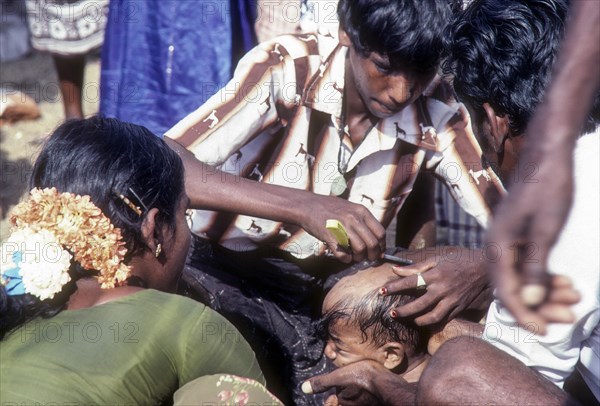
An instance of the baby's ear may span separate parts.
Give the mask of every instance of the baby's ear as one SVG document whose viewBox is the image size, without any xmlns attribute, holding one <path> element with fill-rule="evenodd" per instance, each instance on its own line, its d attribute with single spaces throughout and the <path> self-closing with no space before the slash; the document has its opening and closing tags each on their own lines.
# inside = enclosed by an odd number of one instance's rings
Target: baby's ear
<svg viewBox="0 0 600 406">
<path fill-rule="evenodd" d="M 404 351 L 403 345 L 397 342 L 388 342 L 382 346 L 384 353 L 384 367 L 389 370 L 392 370 L 399 366 L 403 361 L 405 356 Z"/>
</svg>

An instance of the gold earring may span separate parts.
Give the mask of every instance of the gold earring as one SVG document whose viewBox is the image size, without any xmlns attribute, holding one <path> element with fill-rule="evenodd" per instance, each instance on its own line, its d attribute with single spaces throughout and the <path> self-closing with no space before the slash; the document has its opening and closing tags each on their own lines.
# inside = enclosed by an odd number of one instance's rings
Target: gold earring
<svg viewBox="0 0 600 406">
<path fill-rule="evenodd" d="M 155 257 L 157 257 L 157 259 L 162 251 L 162 247 L 160 243 L 159 243 L 156 248 L 155 253 Z"/>
</svg>

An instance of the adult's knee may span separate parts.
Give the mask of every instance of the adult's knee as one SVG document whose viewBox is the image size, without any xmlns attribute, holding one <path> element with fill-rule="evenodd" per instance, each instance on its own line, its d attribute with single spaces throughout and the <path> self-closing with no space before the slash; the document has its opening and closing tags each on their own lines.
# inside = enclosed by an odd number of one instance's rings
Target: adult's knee
<svg viewBox="0 0 600 406">
<path fill-rule="evenodd" d="M 478 338 L 462 336 L 446 342 L 441 346 L 432 358 L 422 375 L 418 387 L 417 396 L 418 404 L 434 405 L 443 404 L 461 404 L 461 398 L 465 395 L 464 391 L 475 385 L 473 372 L 476 368 L 476 363 L 481 361 L 474 357 L 474 349 L 481 345 L 486 344 Z"/>
<path fill-rule="evenodd" d="M 529 404 L 562 405 L 570 404 L 567 395 L 552 383 L 515 358 L 480 339 L 469 337 L 462 337 L 449 341 L 440 348 L 431 359 L 419 382 L 417 397 L 420 404 L 433 405 L 491 404 Z"/>
</svg>

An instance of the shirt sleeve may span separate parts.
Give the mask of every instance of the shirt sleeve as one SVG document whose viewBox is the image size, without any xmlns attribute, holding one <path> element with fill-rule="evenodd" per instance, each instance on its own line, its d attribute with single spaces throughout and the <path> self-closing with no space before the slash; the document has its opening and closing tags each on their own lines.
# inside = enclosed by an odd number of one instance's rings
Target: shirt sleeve
<svg viewBox="0 0 600 406">
<path fill-rule="evenodd" d="M 191 113 L 168 131 L 165 135 L 176 140 L 194 153 L 199 160 L 212 165 L 220 165 L 254 137 L 272 127 L 272 134 L 285 123 L 286 111 L 293 109 L 297 102 L 294 60 L 277 39 L 260 45 L 249 52 L 240 62 L 230 82 L 195 111 Z"/>
<path fill-rule="evenodd" d="M 452 196 L 465 212 L 474 217 L 481 226 L 487 227 L 493 208 L 501 199 L 505 193 L 501 181 L 491 167 L 484 168 L 482 161 L 482 151 L 472 132 L 468 114 L 461 104 L 458 110 L 443 127 L 440 139 L 447 141 L 437 151 L 428 151 L 428 155 L 425 160 L 426 168 L 433 169 L 436 175 L 447 187 Z"/>
</svg>

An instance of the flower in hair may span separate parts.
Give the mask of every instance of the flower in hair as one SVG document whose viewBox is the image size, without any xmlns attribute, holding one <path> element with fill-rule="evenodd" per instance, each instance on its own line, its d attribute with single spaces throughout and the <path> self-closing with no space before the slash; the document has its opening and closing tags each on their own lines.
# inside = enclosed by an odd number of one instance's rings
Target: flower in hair
<svg viewBox="0 0 600 406">
<path fill-rule="evenodd" d="M 15 230 L 3 245 L 2 250 L 2 256 L 0 264 L 2 277 L 7 292 L 12 295 L 28 293 L 37 296 L 41 300 L 53 298 L 56 293 L 60 292 L 65 284 L 71 279 L 68 272 L 71 262 L 72 255 L 62 248 L 54 234 L 46 229 L 35 232 L 29 228 Z"/>
<path fill-rule="evenodd" d="M 119 229 L 115 227 L 99 208 L 92 203 L 89 196 L 82 196 L 69 193 L 58 193 L 55 188 L 37 189 L 31 190 L 29 198 L 15 207 L 10 218 L 10 222 L 17 231 L 27 229 L 32 233 L 40 233 L 44 230 L 53 234 L 56 238 L 57 243 L 72 254 L 74 260 L 78 262 L 84 269 L 99 271 L 98 281 L 104 289 L 124 284 L 131 270 L 122 262 L 127 251 Z M 42 278 L 50 278 L 43 266 L 36 266 L 36 273 Z"/>
</svg>

